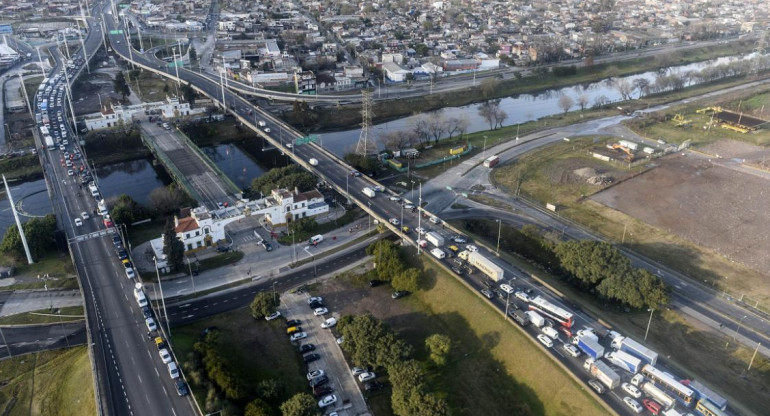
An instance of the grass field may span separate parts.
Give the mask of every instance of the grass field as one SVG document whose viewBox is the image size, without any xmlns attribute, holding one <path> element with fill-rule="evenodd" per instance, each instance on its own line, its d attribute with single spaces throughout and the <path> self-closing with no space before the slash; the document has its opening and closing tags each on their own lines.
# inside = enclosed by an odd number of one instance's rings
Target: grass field
<svg viewBox="0 0 770 416">
<path fill-rule="evenodd" d="M 76 279 L 75 272 L 70 257 L 61 254 L 54 250 L 51 250 L 42 258 L 36 260 L 36 262 L 30 265 L 25 262 L 17 262 L 13 260 L 6 255 L 0 253 L 0 264 L 7 265 L 14 265 L 15 271 L 14 276 L 19 278 L 20 282 L 15 284 L 3 287 L 7 290 L 34 289 L 43 288 L 47 282 L 42 280 L 38 280 L 36 276 L 42 276 L 46 274 L 53 278 L 47 281 L 48 288 L 65 289 L 74 289 L 79 287 Z"/>
<path fill-rule="evenodd" d="M 65 350 L 50 351 L 15 357 L 0 362 L 0 409 L 4 410 L 4 415 L 13 416 L 42 415 L 80 416 L 96 414 L 92 374 L 86 347 L 80 346 Z"/>
<path fill-rule="evenodd" d="M 84 311 L 82 306 L 74 306 L 72 307 L 65 307 L 56 309 L 53 314 L 49 309 L 46 309 L 18 314 L 0 317 L 0 325 L 26 325 L 65 322 L 84 320 Z"/>
<path fill-rule="evenodd" d="M 221 354 L 240 369 L 239 373 L 247 384 L 246 389 L 252 390 L 261 379 L 279 379 L 284 386 L 287 397 L 297 392 L 307 392 L 307 386 L 299 353 L 286 339 L 284 320 L 267 321 L 263 320 L 255 321 L 250 315 L 247 309 L 240 309 L 174 329 L 172 339 L 174 350 L 181 361 L 188 360 L 194 344 L 200 339 L 201 330 L 213 326 L 219 327 L 221 343 Z M 191 385 L 202 408 L 205 404 L 206 392 L 202 386 L 191 379 Z"/>
<path fill-rule="evenodd" d="M 167 94 L 172 96 L 176 96 L 176 84 L 165 80 L 164 78 L 148 71 L 141 71 L 137 77 L 131 77 L 131 87 L 133 91 L 135 91 L 144 102 L 155 102 L 165 100 Z M 168 86 L 168 92 L 164 91 Z M 139 87 L 137 90 L 137 83 Z"/>
<path fill-rule="evenodd" d="M 745 373 L 753 351 L 737 345 L 730 336 L 708 332 L 686 321 L 674 310 L 655 312 L 646 344 L 660 353 L 666 364 L 674 367 L 679 374 L 702 382 L 729 399 L 732 406 L 736 406 L 744 414 L 762 414 L 763 405 L 770 400 L 770 361 L 758 355 L 750 373 Z M 578 290 L 526 261 L 514 253 L 501 250 L 501 257 L 510 263 L 543 280 L 563 294 L 583 310 L 596 317 L 600 317 L 611 327 L 640 341 L 644 339 L 644 334 L 650 315 L 646 312 L 624 313 L 604 308 L 591 296 Z M 469 234 L 475 239 L 491 244 L 495 243 L 490 237 Z M 458 221 L 454 224 L 462 229 L 462 221 Z"/>
</svg>

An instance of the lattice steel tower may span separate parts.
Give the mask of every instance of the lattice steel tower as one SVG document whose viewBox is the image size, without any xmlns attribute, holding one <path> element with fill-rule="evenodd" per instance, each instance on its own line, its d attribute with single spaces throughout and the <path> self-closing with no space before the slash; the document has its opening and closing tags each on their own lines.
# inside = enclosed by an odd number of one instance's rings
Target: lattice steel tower
<svg viewBox="0 0 770 416">
<path fill-rule="evenodd" d="M 755 76 L 759 75 L 762 58 L 766 52 L 766 43 L 768 31 L 770 31 L 770 26 L 764 28 L 760 37 L 759 41 L 757 42 L 757 46 L 754 50 L 755 54 L 753 71 Z"/>
<path fill-rule="evenodd" d="M 373 140 L 370 136 L 369 131 L 371 126 L 372 108 L 372 95 L 371 91 L 365 90 L 361 92 L 363 96 L 362 103 L 362 127 L 359 139 L 356 148 L 355 153 L 359 155 L 365 156 L 376 152 L 377 148 Z"/>
</svg>

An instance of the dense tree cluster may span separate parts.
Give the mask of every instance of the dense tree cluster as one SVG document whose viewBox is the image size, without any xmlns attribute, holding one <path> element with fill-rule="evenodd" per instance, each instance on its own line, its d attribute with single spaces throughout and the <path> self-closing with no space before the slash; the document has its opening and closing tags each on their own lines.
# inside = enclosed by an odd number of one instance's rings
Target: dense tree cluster
<svg viewBox="0 0 770 416">
<path fill-rule="evenodd" d="M 389 367 L 390 380 L 394 380 L 392 389 L 391 404 L 394 414 L 400 416 L 412 416 L 416 415 L 427 416 L 443 416 L 449 414 L 449 408 L 445 400 L 437 397 L 433 394 L 427 392 L 427 386 L 425 385 L 422 368 L 419 362 L 412 360 L 403 362 L 399 362 Z"/>
<path fill-rule="evenodd" d="M 136 221 L 147 217 L 146 209 L 139 204 L 126 194 L 120 194 L 111 204 L 110 214 L 113 220 L 117 224 L 125 224 L 129 225 Z"/>
<path fill-rule="evenodd" d="M 267 196 L 273 189 L 282 188 L 293 190 L 296 188 L 301 192 L 312 190 L 316 187 L 317 181 L 314 176 L 297 165 L 291 165 L 272 169 L 252 181 L 251 190 L 254 193 L 261 193 Z"/>
<path fill-rule="evenodd" d="M 373 256 L 376 267 L 375 272 L 378 279 L 390 282 L 392 287 L 396 290 L 404 290 L 412 292 L 416 291 L 419 286 L 422 273 L 418 268 L 406 268 L 401 253 L 400 248 L 394 244 L 392 240 L 380 240 L 367 247 L 366 251 L 368 255 Z"/>
<path fill-rule="evenodd" d="M 322 414 L 319 409 L 315 400 L 309 393 L 297 393 L 281 405 L 280 408 L 282 416 L 319 416 Z"/>
<path fill-rule="evenodd" d="M 54 244 L 54 232 L 56 229 L 56 220 L 54 215 L 50 214 L 40 218 L 32 218 L 22 225 L 31 255 L 34 260 L 40 259 Z M 0 252 L 7 254 L 16 260 L 23 260 L 26 256 L 17 226 L 15 224 L 8 227 L 0 246 Z"/>
<path fill-rule="evenodd" d="M 261 319 L 275 312 L 280 304 L 280 294 L 271 292 L 259 292 L 254 298 L 250 305 L 251 316 L 255 319 Z"/>
<path fill-rule="evenodd" d="M 402 340 L 396 337 L 395 333 L 382 321 L 370 315 L 346 315 L 339 320 L 338 329 L 345 338 L 342 348 L 348 353 L 352 362 L 358 366 L 387 367 L 411 356 L 412 348 Z"/>
<path fill-rule="evenodd" d="M 183 265 L 184 259 L 184 245 L 177 235 L 175 231 L 174 223 L 171 221 L 167 221 L 164 230 L 162 238 L 163 238 L 163 252 L 167 257 L 168 264 L 175 270 L 180 270 Z"/>
</svg>

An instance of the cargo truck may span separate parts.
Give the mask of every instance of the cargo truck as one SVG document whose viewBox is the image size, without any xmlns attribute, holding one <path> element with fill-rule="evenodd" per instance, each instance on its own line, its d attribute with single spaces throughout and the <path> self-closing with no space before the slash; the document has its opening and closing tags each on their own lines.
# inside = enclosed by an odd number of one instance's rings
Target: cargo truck
<svg viewBox="0 0 770 416">
<path fill-rule="evenodd" d="M 44 138 L 46 148 L 50 150 L 55 149 L 55 146 L 53 138 L 49 135 L 45 135 Z"/>
<path fill-rule="evenodd" d="M 519 325 L 523 326 L 527 326 L 530 322 L 530 320 L 528 316 L 524 311 L 517 309 L 513 311 L 510 314 Z"/>
<path fill-rule="evenodd" d="M 611 344 L 612 348 L 626 352 L 640 359 L 645 363 L 655 366 L 658 356 L 658 354 L 639 343 L 628 337 L 618 336 L 613 339 Z"/>
<path fill-rule="evenodd" d="M 573 343 L 585 353 L 594 359 L 598 359 L 602 357 L 604 353 L 604 347 L 599 344 L 597 340 L 594 339 L 589 336 L 583 335 L 584 336 L 579 336 L 574 339 Z"/>
<path fill-rule="evenodd" d="M 435 232 L 428 232 L 427 234 L 426 232 L 424 239 L 431 243 L 432 244 L 437 247 L 439 247 L 443 246 L 445 242 L 443 237 L 437 233 Z"/>
<path fill-rule="evenodd" d="M 633 374 L 637 373 L 641 368 L 643 364 L 641 360 L 634 356 L 623 351 L 618 350 L 607 354 L 607 358 L 614 364 L 623 369 Z"/>
<path fill-rule="evenodd" d="M 545 323 L 545 319 L 535 311 L 527 311 L 525 312 L 529 319 L 531 323 L 538 327 L 538 328 L 542 328 L 543 327 Z"/>
<path fill-rule="evenodd" d="M 496 156 L 491 156 L 484 161 L 483 164 L 484 167 L 491 168 L 498 164 L 499 162 L 499 157 L 495 155 Z"/>
<path fill-rule="evenodd" d="M 589 357 L 584 364 L 584 368 L 592 374 L 596 378 L 604 384 L 610 389 L 614 389 L 620 385 L 621 380 L 620 376 L 616 373 L 605 363 L 600 360 L 595 360 Z"/>
<path fill-rule="evenodd" d="M 676 401 L 662 390 L 654 385 L 652 382 L 645 382 L 641 387 L 644 392 L 649 396 L 662 405 L 662 407 L 667 409 L 673 407 Z"/>
<path fill-rule="evenodd" d="M 504 274 L 504 270 L 478 252 L 463 251 L 458 254 L 458 257 L 465 261 L 470 265 L 475 267 L 496 282 L 503 280 Z"/>
<path fill-rule="evenodd" d="M 362 190 L 363 193 L 370 198 L 374 198 L 376 196 L 376 192 L 371 188 L 367 187 L 364 187 Z"/>
</svg>

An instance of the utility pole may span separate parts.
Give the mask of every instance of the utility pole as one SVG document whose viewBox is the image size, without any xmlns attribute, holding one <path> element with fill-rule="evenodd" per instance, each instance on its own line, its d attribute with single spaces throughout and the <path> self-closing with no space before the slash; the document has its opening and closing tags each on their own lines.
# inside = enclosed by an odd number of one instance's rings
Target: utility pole
<svg viewBox="0 0 770 416">
<path fill-rule="evenodd" d="M 27 105 L 30 116 L 33 120 L 35 119 L 33 110 L 32 105 L 33 107 L 33 103 L 31 103 L 27 94 L 26 88 L 24 86 L 24 80 L 23 73 L 19 72 L 19 76 L 21 84 L 21 88 L 25 101 Z M 10 129 L 9 131 L 9 143 L 10 141 Z"/>
<path fill-rule="evenodd" d="M 36 46 L 36 49 L 39 61 L 39 63 L 44 79 L 46 76 L 46 72 L 43 63 L 41 55 L 39 46 Z"/>
<path fill-rule="evenodd" d="M 88 71 L 86 72 L 90 74 L 90 67 L 88 59 L 87 53 L 79 26 L 78 27 L 78 33 L 81 45 L 82 53 L 83 51 L 84 62 Z M 85 25 L 87 26 L 87 23 L 83 10 L 82 6 L 79 2 L 80 13 L 81 11 L 81 16 Z"/>
<path fill-rule="evenodd" d="M 500 219 L 495 220 L 498 221 L 499 225 L 498 232 L 497 244 L 496 255 L 499 256 L 499 252 L 501 236 L 501 232 L 502 220 Z"/>
<path fill-rule="evenodd" d="M 651 312 L 647 327 L 645 333 L 644 342 L 645 340 L 646 342 L 649 331 L 651 323 L 652 318 L 653 316 L 654 310 L 653 308 L 649 308 L 650 312 Z"/>
<path fill-rule="evenodd" d="M 157 263 L 157 258 L 153 257 L 154 262 L 156 270 L 156 275 L 158 280 L 158 284 L 160 291 L 161 303 L 162 301 L 163 314 L 165 318 L 168 330 L 168 336 L 171 337 L 170 325 L 170 321 L 169 321 L 166 309 L 165 300 L 163 293 L 162 284 Z"/>
<path fill-rule="evenodd" d="M 419 182 L 419 193 L 418 208 L 417 212 L 418 214 L 418 229 L 422 228 L 421 227 L 422 207 L 421 182 Z M 417 247 L 417 254 L 419 255 L 421 252 L 421 248 L 418 242 Z M 418 231 L 418 241 L 421 237 Z"/>
<path fill-rule="evenodd" d="M 28 264 L 34 264 L 24 231 L 19 217 L 16 208 L 11 192 L 8 186 L 7 181 L 4 174 L 2 176 L 6 191 L 6 194 L 13 213 L 23 246 L 27 258 Z"/>
</svg>

